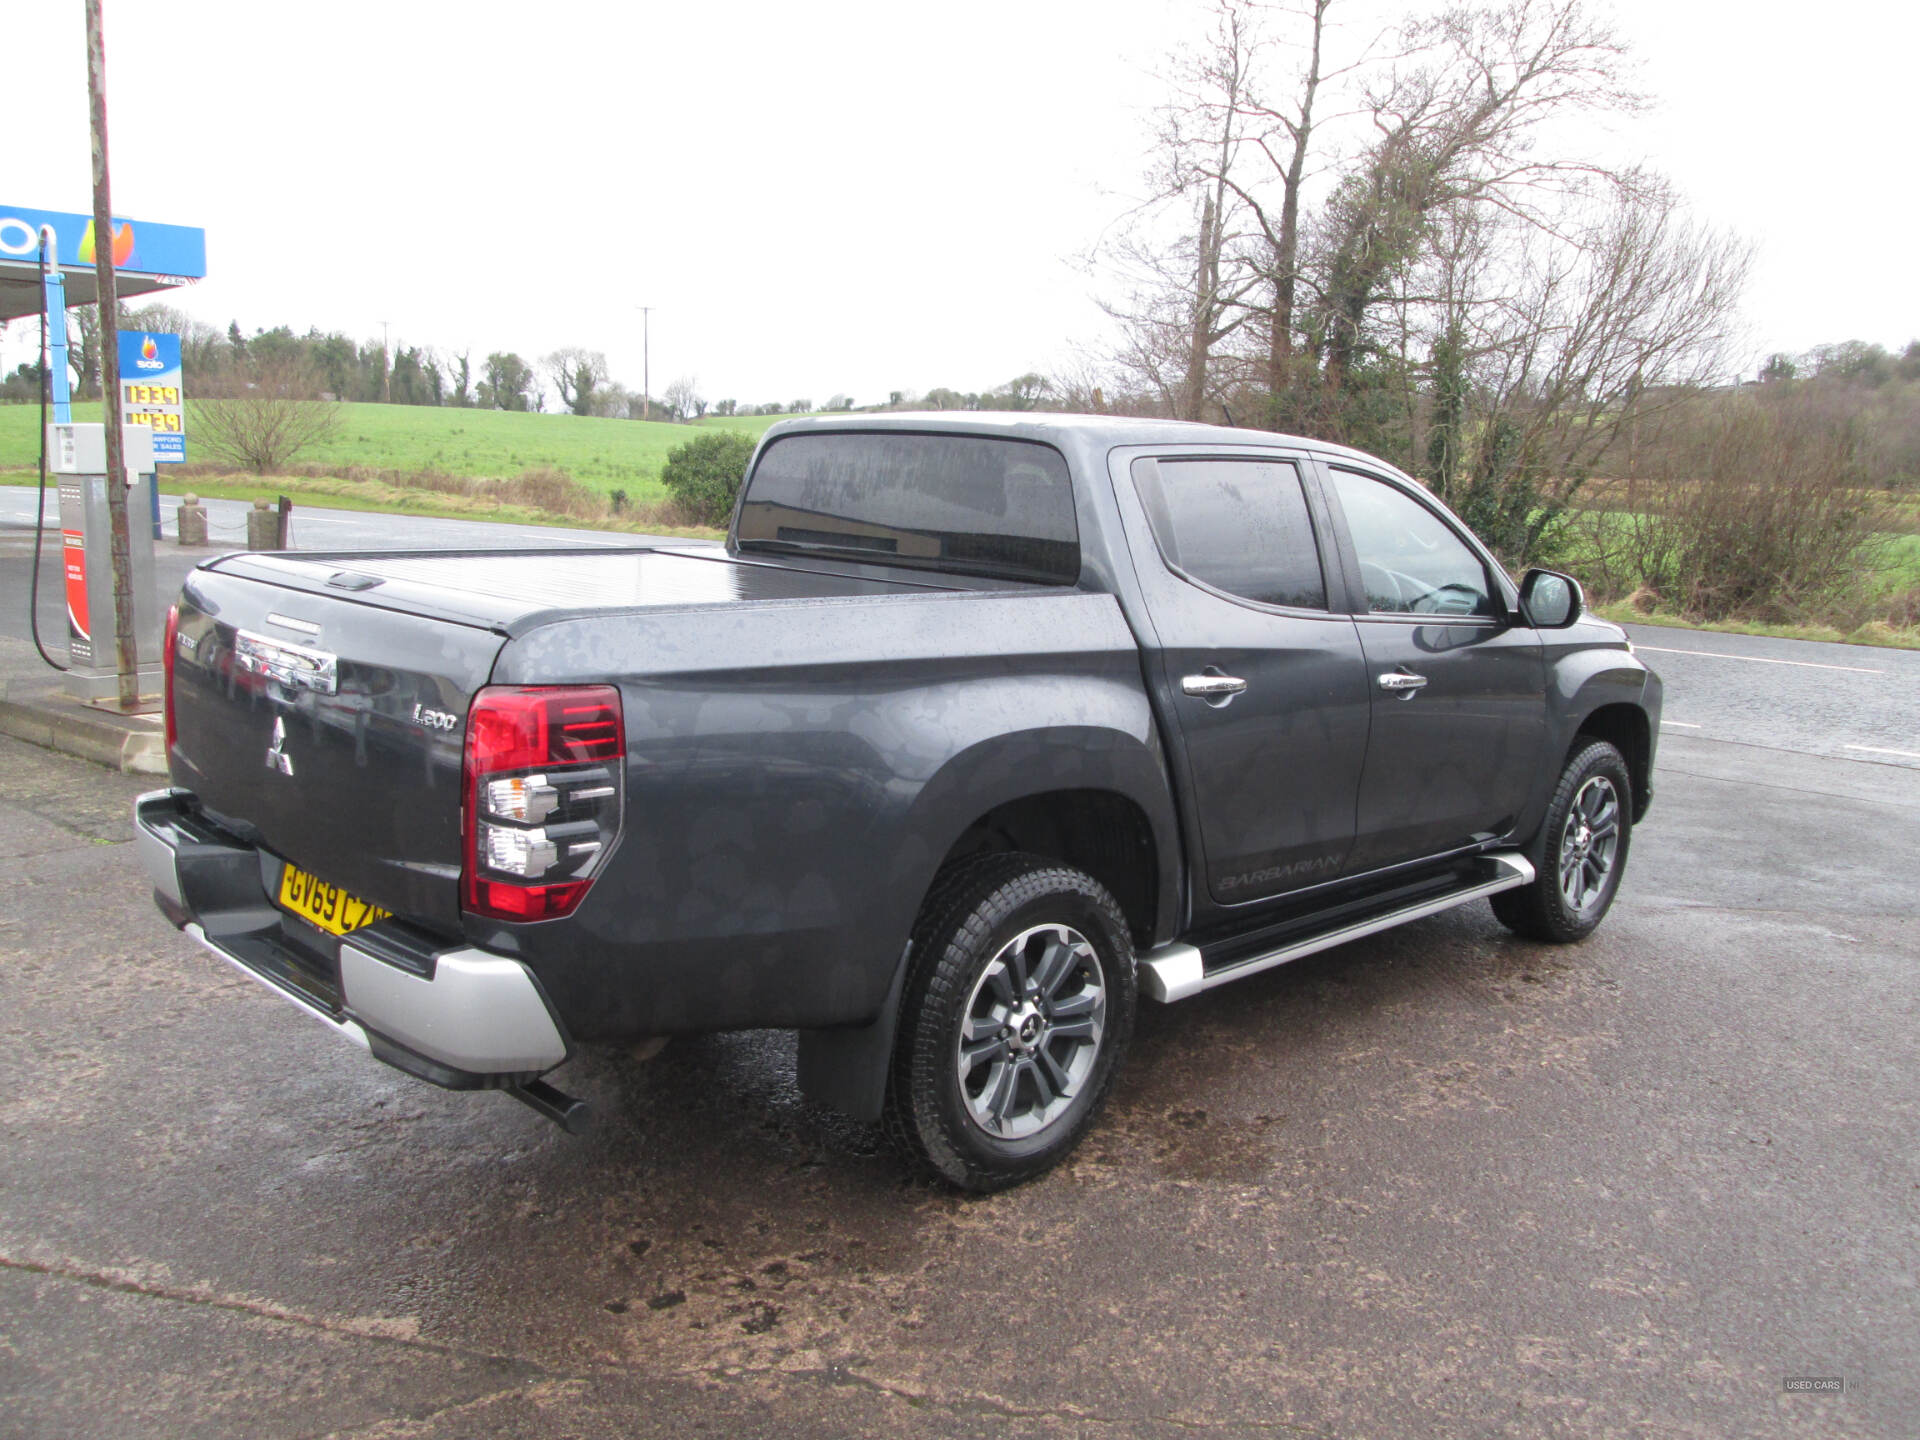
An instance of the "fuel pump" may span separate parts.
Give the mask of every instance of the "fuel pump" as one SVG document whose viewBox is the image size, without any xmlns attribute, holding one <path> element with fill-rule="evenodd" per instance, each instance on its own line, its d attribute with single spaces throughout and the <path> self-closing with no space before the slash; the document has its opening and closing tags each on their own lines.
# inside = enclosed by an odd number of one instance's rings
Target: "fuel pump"
<svg viewBox="0 0 1920 1440">
<path fill-rule="evenodd" d="M 125 485 L 129 516 L 157 515 L 157 481 L 152 427 L 123 423 L 124 474 L 108 475 L 105 424 L 71 422 L 67 361 L 65 296 L 50 226 L 38 236 L 43 289 L 41 498 L 36 517 L 34 580 L 28 595 L 34 640 L 46 662 L 66 673 L 68 693 L 86 702 L 118 697 L 116 608 L 114 602 L 109 486 Z M 162 662 L 154 643 L 159 634 L 153 548 L 158 526 L 129 524 L 129 569 L 135 637 L 141 639 L 137 694 L 158 694 L 163 684 Z M 38 625 L 37 602 L 45 487 L 49 473 L 58 479 L 63 587 L 68 623 L 68 663 L 62 667 L 45 646 Z"/>
<path fill-rule="evenodd" d="M 49 423 L 46 436 L 48 472 L 58 477 L 64 587 L 69 633 L 68 691 L 86 701 L 117 694 L 115 610 L 110 545 L 108 485 L 126 485 L 129 515 L 147 514 L 156 480 L 151 427 L 140 425 L 122 426 L 126 473 L 118 477 L 108 476 L 103 423 Z M 139 694 L 158 694 L 162 683 L 161 658 L 153 647 L 160 630 L 154 578 L 154 550 L 151 532 L 144 524 L 129 525 L 130 573 L 135 631 L 140 643 Z"/>
</svg>

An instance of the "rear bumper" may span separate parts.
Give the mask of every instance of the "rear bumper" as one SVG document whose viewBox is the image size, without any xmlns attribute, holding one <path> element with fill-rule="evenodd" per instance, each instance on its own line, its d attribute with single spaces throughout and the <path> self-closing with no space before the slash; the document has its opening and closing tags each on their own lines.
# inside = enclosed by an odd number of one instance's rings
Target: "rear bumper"
<svg viewBox="0 0 1920 1440">
<path fill-rule="evenodd" d="M 282 861 L 198 815 L 188 792 L 164 789 L 141 796 L 135 804 L 135 842 L 162 913 L 203 947 L 382 1060 L 449 1089 L 508 1088 L 524 1084 L 565 1061 L 571 1051 L 565 1032 L 533 973 L 522 962 L 465 945 L 439 945 L 397 922 L 384 922 L 337 940 L 281 912 L 272 902 Z"/>
</svg>

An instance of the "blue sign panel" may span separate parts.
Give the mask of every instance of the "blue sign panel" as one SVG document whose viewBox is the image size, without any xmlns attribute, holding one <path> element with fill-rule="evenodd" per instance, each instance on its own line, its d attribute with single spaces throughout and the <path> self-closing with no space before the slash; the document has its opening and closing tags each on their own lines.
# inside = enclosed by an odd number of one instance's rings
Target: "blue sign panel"
<svg viewBox="0 0 1920 1440">
<path fill-rule="evenodd" d="M 116 218 L 114 222 L 113 257 L 116 269 L 182 282 L 206 277 L 205 236 L 204 229 Z M 90 267 L 95 260 L 93 219 L 89 215 L 0 206 L 0 261 L 29 261 L 37 257 L 41 226 L 52 226 L 57 242 L 59 263 L 66 268 Z"/>
<path fill-rule="evenodd" d="M 155 463 L 180 463 L 186 460 L 181 350 L 177 334 L 126 332 L 118 333 L 122 423 L 148 425 L 152 430 Z"/>
</svg>

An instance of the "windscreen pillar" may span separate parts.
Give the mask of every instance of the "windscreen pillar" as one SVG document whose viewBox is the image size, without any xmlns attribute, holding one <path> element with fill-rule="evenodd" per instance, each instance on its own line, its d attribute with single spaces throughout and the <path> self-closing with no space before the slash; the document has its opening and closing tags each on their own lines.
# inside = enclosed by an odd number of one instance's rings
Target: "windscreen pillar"
<svg viewBox="0 0 1920 1440">
<path fill-rule="evenodd" d="M 69 634 L 68 690 L 76 699 L 91 701 L 118 697 L 117 647 L 104 424 L 49 424 L 46 447 L 50 471 L 58 477 L 63 579 Z M 155 583 L 153 538 L 148 526 L 129 524 L 130 570 L 141 696 L 159 694 L 162 687 L 161 626 Z M 149 513 L 156 481 L 151 429 L 140 424 L 122 427 L 127 472 L 115 482 L 126 486 L 129 515 Z"/>
</svg>

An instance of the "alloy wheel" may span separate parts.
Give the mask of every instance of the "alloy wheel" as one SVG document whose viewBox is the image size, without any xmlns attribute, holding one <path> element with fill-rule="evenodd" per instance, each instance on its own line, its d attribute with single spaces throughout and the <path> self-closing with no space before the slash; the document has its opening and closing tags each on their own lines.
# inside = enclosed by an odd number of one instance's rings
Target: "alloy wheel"
<svg viewBox="0 0 1920 1440">
<path fill-rule="evenodd" d="M 989 1135 L 1004 1141 L 1038 1134 L 1066 1113 L 1094 1069 L 1105 1025 L 1107 996 L 1102 967 L 1091 942 L 1075 928 L 1055 923 L 1027 928 L 1008 942 L 984 968 L 969 997 L 954 1055 L 960 1091 L 971 1118 Z"/>
<path fill-rule="evenodd" d="M 1563 828 L 1558 859 L 1558 884 L 1563 901 L 1574 914 L 1581 914 L 1604 894 L 1618 857 L 1622 808 L 1618 793 L 1611 779 L 1604 775 L 1592 775 L 1577 790 Z"/>
</svg>

